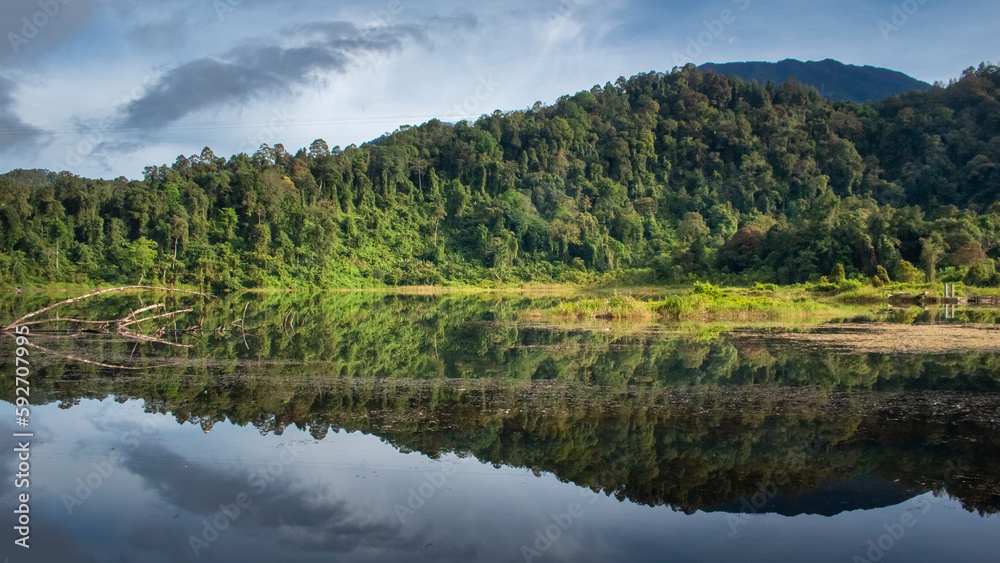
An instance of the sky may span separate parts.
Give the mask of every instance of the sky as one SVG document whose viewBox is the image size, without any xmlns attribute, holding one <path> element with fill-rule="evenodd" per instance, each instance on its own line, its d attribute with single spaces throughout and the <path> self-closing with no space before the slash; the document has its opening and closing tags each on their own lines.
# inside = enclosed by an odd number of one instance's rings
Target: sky
<svg viewBox="0 0 1000 563">
<path fill-rule="evenodd" d="M 332 147 L 366 142 L 405 125 L 417 125 L 435 117 L 451 123 L 492 112 L 522 109 L 641 72 L 669 70 L 687 63 L 835 59 L 845 63 L 891 68 L 928 82 L 947 81 L 982 62 L 1000 60 L 1000 4 L 992 0 L 712 0 L 704 2 L 637 0 L 517 0 L 466 2 L 451 0 L 388 0 L 331 2 L 318 0 L 5 0 L 0 6 L 0 171 L 21 168 L 67 170 L 85 177 L 141 178 L 145 165 L 172 164 L 179 155 L 198 155 L 206 145 L 218 156 L 255 152 L 261 144 L 282 144 L 291 153 L 321 137 Z"/>
</svg>

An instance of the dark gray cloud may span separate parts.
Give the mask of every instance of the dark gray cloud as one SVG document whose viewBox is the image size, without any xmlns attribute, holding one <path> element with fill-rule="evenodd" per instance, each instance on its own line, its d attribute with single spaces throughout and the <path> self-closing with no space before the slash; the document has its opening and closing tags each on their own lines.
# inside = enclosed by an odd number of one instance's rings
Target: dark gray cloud
<svg viewBox="0 0 1000 563">
<path fill-rule="evenodd" d="M 231 50 L 221 56 L 199 58 L 170 70 L 141 97 L 126 105 L 121 125 L 130 128 L 162 128 L 190 114 L 205 109 L 246 105 L 252 101 L 293 93 L 297 88 L 319 82 L 324 74 L 345 72 L 357 58 L 367 55 L 386 55 L 401 50 L 406 40 L 426 41 L 424 31 L 415 26 L 399 25 L 370 28 L 359 28 L 348 22 L 323 22 L 293 26 L 285 29 L 283 36 L 292 39 L 276 44 L 248 44 Z"/>
<path fill-rule="evenodd" d="M 220 503 L 232 503 L 241 494 L 246 494 L 252 503 L 232 524 L 232 531 L 256 537 L 269 537 L 288 553 L 349 553 L 360 547 L 388 552 L 408 552 L 420 547 L 426 541 L 425 537 L 404 534 L 400 524 L 393 520 L 371 518 L 361 507 L 356 507 L 344 500 L 330 497 L 324 491 L 299 484 L 292 476 L 292 467 L 283 467 L 280 476 L 270 474 L 265 489 L 260 490 L 264 468 L 232 471 L 221 468 L 198 465 L 157 444 L 146 444 L 126 455 L 123 466 L 142 478 L 147 488 L 156 492 L 163 502 L 210 520 L 219 510 Z M 146 540 L 151 547 L 170 542 L 172 538 L 160 531 L 154 540 Z M 176 554 L 178 561 L 189 557 L 191 553 L 180 549 Z M 284 449 L 275 450 L 276 460 Z M 169 533 L 176 534 L 180 529 L 173 529 Z M 187 544 L 183 541 L 179 544 L 186 549 Z"/>
<path fill-rule="evenodd" d="M 15 65 L 19 63 L 33 63 L 36 59 L 52 52 L 64 43 L 73 39 L 84 29 L 93 16 L 99 0 L 65 0 L 19 1 L 7 0 L 0 3 L 0 60 L 6 65 Z"/>
<path fill-rule="evenodd" d="M 14 109 L 14 103 L 13 92 L 16 88 L 16 83 L 0 75 L 0 152 L 12 151 L 21 148 L 26 148 L 36 146 L 42 143 L 46 135 L 44 131 L 25 122 L 17 115 Z"/>
</svg>

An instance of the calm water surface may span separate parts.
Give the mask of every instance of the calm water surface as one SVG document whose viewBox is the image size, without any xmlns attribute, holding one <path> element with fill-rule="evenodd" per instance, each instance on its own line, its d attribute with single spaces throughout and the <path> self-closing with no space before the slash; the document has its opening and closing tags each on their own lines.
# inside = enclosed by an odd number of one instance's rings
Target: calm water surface
<svg viewBox="0 0 1000 563">
<path fill-rule="evenodd" d="M 143 332 L 157 343 L 108 334 L 33 331 L 31 358 L 31 550 L 14 546 L 17 460 L 12 436 L 0 460 L 0 503 L 6 524 L 0 555 L 15 561 L 995 561 L 1000 530 L 1000 360 L 992 353 L 921 355 L 853 354 L 771 338 L 774 330 L 734 330 L 734 326 L 543 322 L 528 314 L 557 302 L 550 296 L 336 294 L 240 296 L 204 304 L 197 298 L 169 298 L 166 309 L 195 309 Z M 25 429 L 15 426 L 14 340 L 5 335 L 0 340 L 0 427 L 6 437 Z M 121 295 L 60 311 L 65 318 L 118 319 L 158 298 Z M 57 299 L 25 294 L 0 301 L 0 318 L 6 321 Z M 894 322 L 934 321 L 917 310 L 889 318 Z"/>
</svg>

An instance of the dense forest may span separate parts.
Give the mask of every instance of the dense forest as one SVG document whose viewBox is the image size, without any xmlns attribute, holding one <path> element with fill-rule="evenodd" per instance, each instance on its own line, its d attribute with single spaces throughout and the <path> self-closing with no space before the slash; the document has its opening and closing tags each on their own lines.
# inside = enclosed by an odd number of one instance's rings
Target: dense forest
<svg viewBox="0 0 1000 563">
<path fill-rule="evenodd" d="M 225 160 L 206 148 L 199 155 L 181 156 L 170 166 L 147 166 L 143 179 L 90 180 L 68 172 L 16 171 L 0 176 L 0 284 L 158 282 L 224 289 L 307 285 L 344 286 L 539 281 L 587 281 L 606 274 L 623 278 L 640 273 L 672 284 L 700 278 L 734 283 L 815 281 L 826 275 L 909 282 L 944 280 L 999 286 L 1000 226 L 1000 67 L 984 64 L 951 83 L 869 104 L 825 101 L 816 89 L 796 83 L 762 85 L 688 67 L 668 73 L 641 74 L 525 110 L 500 112 L 452 125 L 433 120 L 420 126 L 406 126 L 362 146 L 332 147 L 320 139 L 293 154 L 279 144 Z"/>
</svg>

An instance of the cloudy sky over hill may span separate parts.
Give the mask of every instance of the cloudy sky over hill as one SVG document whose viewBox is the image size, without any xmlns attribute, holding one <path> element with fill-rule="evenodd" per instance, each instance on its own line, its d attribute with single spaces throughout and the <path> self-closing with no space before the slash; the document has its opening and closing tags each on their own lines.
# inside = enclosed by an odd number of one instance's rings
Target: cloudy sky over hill
<svg viewBox="0 0 1000 563">
<path fill-rule="evenodd" d="M 262 143 L 283 143 L 290 152 L 323 137 L 331 146 L 365 142 L 402 124 L 417 124 L 436 117 L 449 122 L 493 111 L 523 108 L 642 71 L 665 71 L 688 62 L 835 58 L 845 63 L 892 68 L 929 82 L 956 78 L 964 68 L 998 57 L 1000 4 L 984 0 L 851 0 L 846 2 L 731 0 L 698 3 L 645 0 L 515 0 L 478 2 L 393 0 L 354 2 L 259 0 L 31 0 L 0 4 L 0 170 L 37 167 L 102 177 L 141 176 L 143 162 L 172 163 L 178 154 L 197 154 L 207 144 L 219 155 L 254 151 Z"/>
</svg>

